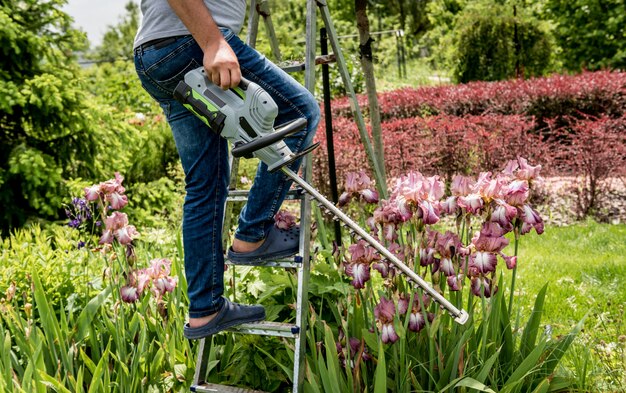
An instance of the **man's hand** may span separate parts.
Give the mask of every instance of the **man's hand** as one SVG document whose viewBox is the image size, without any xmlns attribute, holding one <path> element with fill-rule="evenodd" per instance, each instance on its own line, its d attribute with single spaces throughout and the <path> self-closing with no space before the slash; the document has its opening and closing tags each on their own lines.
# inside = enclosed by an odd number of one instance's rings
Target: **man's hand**
<svg viewBox="0 0 626 393">
<path fill-rule="evenodd" d="M 240 83 L 241 77 L 240 67 L 236 56 L 226 41 L 222 38 L 216 40 L 210 41 L 204 49 L 204 53 L 203 64 L 208 78 L 216 85 L 225 90 L 229 88 L 234 88 Z"/>
<path fill-rule="evenodd" d="M 195 40 L 204 52 L 203 65 L 208 78 L 216 85 L 225 90 L 239 85 L 241 78 L 241 73 L 238 61 L 234 53 L 219 30 L 203 0 L 167 0 L 171 7 L 192 34 Z"/>
</svg>

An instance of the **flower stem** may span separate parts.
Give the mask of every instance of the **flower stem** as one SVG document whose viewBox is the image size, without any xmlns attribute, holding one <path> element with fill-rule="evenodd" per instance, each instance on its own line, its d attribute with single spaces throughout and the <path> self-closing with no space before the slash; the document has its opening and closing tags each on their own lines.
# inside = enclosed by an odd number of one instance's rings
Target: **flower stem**
<svg viewBox="0 0 626 393">
<path fill-rule="evenodd" d="M 508 308 L 510 314 L 512 310 L 512 308 L 513 301 L 515 290 L 515 286 L 517 269 L 517 262 L 516 265 L 513 269 L 511 285 L 510 292 L 510 296 Z M 518 253 L 519 238 L 519 234 L 518 225 L 515 225 L 514 234 L 515 239 L 514 242 L 514 256 L 517 257 Z"/>
</svg>

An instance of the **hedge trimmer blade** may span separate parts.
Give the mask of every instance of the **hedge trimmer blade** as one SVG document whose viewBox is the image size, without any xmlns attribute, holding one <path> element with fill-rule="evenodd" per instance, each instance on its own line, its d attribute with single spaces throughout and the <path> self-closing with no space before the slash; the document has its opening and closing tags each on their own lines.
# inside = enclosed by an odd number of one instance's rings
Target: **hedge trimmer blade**
<svg viewBox="0 0 626 393">
<path fill-rule="evenodd" d="M 465 324 L 470 317 L 467 312 L 456 307 L 430 285 L 414 271 L 394 255 L 376 239 L 369 234 L 349 217 L 321 194 L 307 182 L 287 167 L 282 166 L 281 171 L 290 178 L 317 202 L 321 209 L 335 217 L 350 229 L 351 234 L 363 240 L 380 253 L 384 257 L 393 264 L 412 281 L 421 288 L 436 302 L 453 317 L 456 322 L 460 324 Z"/>
</svg>

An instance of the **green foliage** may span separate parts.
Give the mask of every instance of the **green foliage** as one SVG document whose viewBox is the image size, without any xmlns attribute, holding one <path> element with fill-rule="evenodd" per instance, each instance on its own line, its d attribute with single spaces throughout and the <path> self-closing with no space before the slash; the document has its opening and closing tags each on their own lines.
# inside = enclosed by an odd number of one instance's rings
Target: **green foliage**
<svg viewBox="0 0 626 393">
<path fill-rule="evenodd" d="M 541 22 L 515 6 L 480 2 L 467 7 L 457 16 L 453 37 L 454 53 L 451 60 L 454 67 L 453 74 L 456 80 L 462 83 L 475 80 L 485 80 L 489 81 L 509 79 L 515 77 L 523 77 L 540 76 L 549 71 L 553 61 L 552 56 L 554 49 L 550 36 Z"/>
<path fill-rule="evenodd" d="M 583 69 L 593 70 L 602 68 L 623 69 L 626 65 L 626 4 L 620 0 L 545 0 L 545 17 L 554 21 L 556 25 L 554 32 L 557 41 L 563 50 L 561 54 L 564 67 L 569 70 L 576 71 Z"/>
<path fill-rule="evenodd" d="M 193 358 L 189 342 L 182 335 L 185 318 L 182 305 L 185 300 L 184 289 L 176 289 L 161 307 L 157 307 L 151 296 L 145 297 L 142 302 L 132 305 L 121 303 L 117 287 L 113 280 L 97 280 L 100 274 L 92 275 L 108 264 L 104 258 L 85 249 L 51 251 L 49 239 L 44 240 L 37 234 L 28 248 L 9 247 L 16 255 L 0 263 L 0 269 L 7 269 L 6 263 L 13 264 L 14 273 L 21 273 L 24 277 L 13 293 L 17 295 L 4 298 L 1 304 L 0 335 L 4 344 L 0 361 L 0 387 L 5 391 L 45 392 L 47 387 L 64 392 L 112 392 L 184 391 L 193 374 Z M 11 242 L 23 240 L 27 233 L 23 230 L 11 238 Z M 86 261 L 85 270 L 77 274 L 77 261 Z M 29 252 L 46 254 L 41 257 L 28 259 Z M 25 263 L 17 267 L 14 258 L 24 258 Z M 46 262 L 60 270 L 52 271 L 40 262 Z M 85 292 L 81 292 L 73 284 L 82 282 Z M 145 257 L 148 248 L 138 250 Z M 56 287 L 55 281 L 67 284 Z M 75 274 L 62 274 L 67 270 Z M 177 273 L 181 273 L 180 267 L 176 267 Z"/>
<path fill-rule="evenodd" d="M 80 82 L 78 67 L 70 52 L 84 47 L 84 36 L 70 28 L 70 18 L 60 10 L 64 0 L 44 1 L 0 2 L 0 42 L 3 52 L 0 75 L 0 85 L 5 93 L 0 100 L 0 174 L 0 202 L 4 207 L 0 216 L 0 229 L 5 230 L 22 225 L 29 216 L 36 215 L 43 218 L 53 217 L 60 207 L 54 194 L 59 195 L 63 185 L 62 180 L 69 177 L 90 175 L 93 171 L 89 164 L 94 158 L 92 124 L 84 113 L 88 99 Z"/>
<path fill-rule="evenodd" d="M 129 214 L 133 216 L 136 220 L 146 226 L 154 228 L 171 227 L 177 226 L 182 221 L 182 208 L 184 192 L 182 188 L 183 181 L 180 179 L 175 180 L 168 177 L 162 177 L 156 180 L 144 183 L 138 183 L 129 187 L 128 193 L 130 201 L 128 208 Z M 178 173 L 182 173 L 182 168 L 180 168 Z M 171 174 L 175 174 L 173 169 Z"/>
</svg>

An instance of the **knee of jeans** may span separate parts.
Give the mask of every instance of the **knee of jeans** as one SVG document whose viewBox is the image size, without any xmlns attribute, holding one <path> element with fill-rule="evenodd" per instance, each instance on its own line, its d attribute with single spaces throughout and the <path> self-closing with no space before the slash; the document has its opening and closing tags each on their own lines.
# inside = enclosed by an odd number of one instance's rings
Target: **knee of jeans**
<svg viewBox="0 0 626 393">
<path fill-rule="evenodd" d="M 311 99 L 308 101 L 305 114 L 307 119 L 307 126 L 309 137 L 312 137 L 316 130 L 320 119 L 321 114 L 320 107 L 317 101 L 311 95 Z"/>
</svg>

